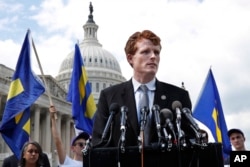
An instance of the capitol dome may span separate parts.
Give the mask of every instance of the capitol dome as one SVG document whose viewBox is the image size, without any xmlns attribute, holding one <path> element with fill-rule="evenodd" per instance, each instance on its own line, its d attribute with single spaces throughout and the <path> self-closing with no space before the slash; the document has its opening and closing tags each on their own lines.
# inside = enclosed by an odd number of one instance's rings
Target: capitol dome
<svg viewBox="0 0 250 167">
<path fill-rule="evenodd" d="M 98 27 L 95 23 L 93 19 L 93 14 L 92 16 L 93 8 L 90 2 L 90 13 L 88 17 L 88 21 L 86 23 L 83 27 L 84 31 L 84 39 L 79 45 L 83 59 L 84 65 L 87 72 L 88 79 L 91 85 L 94 98 L 97 103 L 100 91 L 105 88 L 125 81 L 126 80 L 122 75 L 119 63 L 113 55 L 108 51 L 102 48 L 102 45 L 98 42 L 97 37 L 97 31 Z M 60 67 L 59 73 L 56 77 L 56 79 L 67 91 L 70 83 L 71 75 L 73 69 L 74 51 L 72 51 L 63 61 Z"/>
</svg>

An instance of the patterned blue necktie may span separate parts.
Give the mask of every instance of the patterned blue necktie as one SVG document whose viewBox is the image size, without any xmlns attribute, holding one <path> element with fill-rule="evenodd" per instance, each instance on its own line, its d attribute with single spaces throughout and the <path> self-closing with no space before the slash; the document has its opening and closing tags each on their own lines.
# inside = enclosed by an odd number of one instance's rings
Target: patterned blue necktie
<svg viewBox="0 0 250 167">
<path fill-rule="evenodd" d="M 145 107 L 149 108 L 149 104 L 148 89 L 146 85 L 141 85 L 140 88 L 142 92 L 142 95 L 140 100 L 139 103 L 140 111 L 141 109 L 141 108 Z M 145 126 L 144 131 L 144 141 L 145 145 L 148 145 L 149 143 L 149 138 L 151 123 L 150 118 L 150 114 L 148 114 L 147 117 Z"/>
</svg>

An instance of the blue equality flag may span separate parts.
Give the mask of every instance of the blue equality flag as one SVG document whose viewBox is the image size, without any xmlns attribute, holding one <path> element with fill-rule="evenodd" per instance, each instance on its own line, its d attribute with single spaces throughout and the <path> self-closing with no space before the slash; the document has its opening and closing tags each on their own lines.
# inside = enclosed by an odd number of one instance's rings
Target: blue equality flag
<svg viewBox="0 0 250 167">
<path fill-rule="evenodd" d="M 69 84 L 69 89 L 67 97 L 67 101 L 71 102 L 72 104 L 72 117 L 73 117 L 76 129 L 84 131 L 90 134 L 91 135 L 92 134 L 93 122 L 94 115 L 96 111 L 96 104 L 93 97 L 90 84 L 88 81 L 87 73 L 85 69 L 84 65 L 79 46 L 76 44 L 75 46 L 75 50 L 73 68 L 70 85 Z"/>
<path fill-rule="evenodd" d="M 21 151 L 23 144 L 29 140 L 30 132 L 30 112 L 29 108 L 38 98 L 38 97 L 44 93 L 45 89 L 40 79 L 32 72 L 30 59 L 31 51 L 31 44 L 30 29 L 28 31 L 25 38 L 23 44 L 16 67 L 9 90 L 7 100 L 2 118 L 2 122 L 0 126 L 0 131 L 3 138 L 17 158 L 20 159 L 21 155 Z"/>
<path fill-rule="evenodd" d="M 211 68 L 209 71 L 204 85 L 196 106 L 193 111 L 193 116 L 202 123 L 209 128 L 211 132 L 215 141 L 215 142 L 222 143 L 223 151 L 223 157 L 225 158 L 229 155 L 231 150 L 231 146 L 229 138 L 227 135 L 227 127 L 223 112 L 222 106 L 219 94 L 213 74 Z"/>
</svg>

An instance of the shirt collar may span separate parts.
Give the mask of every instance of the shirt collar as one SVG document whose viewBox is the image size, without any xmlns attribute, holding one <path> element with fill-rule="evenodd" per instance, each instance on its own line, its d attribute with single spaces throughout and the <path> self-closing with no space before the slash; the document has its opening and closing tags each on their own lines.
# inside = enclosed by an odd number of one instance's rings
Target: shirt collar
<svg viewBox="0 0 250 167">
<path fill-rule="evenodd" d="M 156 89 L 155 82 L 156 84 L 156 79 L 155 78 L 149 82 L 145 84 L 148 88 L 150 91 L 154 91 Z M 135 80 L 133 76 L 132 81 L 132 83 L 134 87 L 134 92 L 136 92 L 140 86 L 141 84 L 142 86 L 142 84 Z"/>
</svg>

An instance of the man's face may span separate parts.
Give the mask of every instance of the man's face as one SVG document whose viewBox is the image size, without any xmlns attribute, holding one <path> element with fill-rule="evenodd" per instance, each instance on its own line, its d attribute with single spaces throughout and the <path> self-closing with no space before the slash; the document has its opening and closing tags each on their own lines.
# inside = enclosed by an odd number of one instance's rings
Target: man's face
<svg viewBox="0 0 250 167">
<path fill-rule="evenodd" d="M 245 138 L 244 138 L 242 134 L 238 133 L 232 133 L 230 136 L 230 141 L 232 145 L 235 149 L 236 151 L 239 150 L 243 149 L 244 147 Z"/>
<path fill-rule="evenodd" d="M 129 55 L 128 58 L 129 63 L 132 64 L 134 71 L 135 75 L 140 75 L 144 76 L 146 75 L 155 76 L 157 72 L 159 64 L 160 58 L 160 52 L 161 50 L 159 45 L 157 46 L 154 45 L 150 40 L 146 39 L 143 39 L 136 43 L 137 49 L 137 50 L 135 54 L 133 55 Z"/>
<path fill-rule="evenodd" d="M 86 141 L 83 139 L 79 139 L 75 141 L 73 146 L 72 147 L 73 152 L 77 153 L 75 154 L 80 154 L 81 155 L 82 154 L 82 150 L 83 150 L 86 144 Z"/>
</svg>

